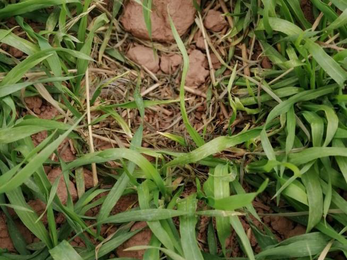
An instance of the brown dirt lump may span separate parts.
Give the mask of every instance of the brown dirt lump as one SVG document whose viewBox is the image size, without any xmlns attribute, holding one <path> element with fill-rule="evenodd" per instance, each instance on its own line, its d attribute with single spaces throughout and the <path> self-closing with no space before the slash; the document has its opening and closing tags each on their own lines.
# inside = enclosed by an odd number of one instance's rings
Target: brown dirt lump
<svg viewBox="0 0 347 260">
<path fill-rule="evenodd" d="M 206 57 L 201 51 L 197 50 L 194 50 L 190 53 L 189 58 L 189 69 L 188 71 L 185 85 L 188 86 L 198 86 L 204 83 L 206 79 L 209 74 L 209 71 L 205 69 L 205 65 L 207 60 Z"/>
<path fill-rule="evenodd" d="M 176 54 L 171 54 L 169 55 L 163 55 L 161 58 L 160 67 L 163 72 L 167 74 L 170 74 L 176 71 L 179 66 L 182 62 L 182 58 L 180 55 Z"/>
<path fill-rule="evenodd" d="M 63 204 L 66 204 L 68 197 L 68 195 L 66 187 L 62 173 L 62 170 L 59 168 L 54 168 L 48 173 L 48 177 L 49 181 L 53 184 L 56 179 L 56 178 L 60 177 L 57 191 L 57 194 L 60 200 Z M 73 201 L 75 201 L 77 198 L 77 193 L 76 189 L 74 185 L 70 180 L 69 182 L 69 192 L 71 196 Z"/>
<path fill-rule="evenodd" d="M 174 40 L 169 21 L 168 10 L 177 30 L 180 36 L 184 34 L 194 22 L 196 10 L 193 5 L 193 1 L 181 0 L 153 0 L 152 5 L 151 19 L 152 29 L 152 38 L 154 41 L 165 42 L 170 42 Z M 149 40 L 150 38 L 148 33 L 143 14 L 143 7 L 133 0 L 130 0 L 125 5 L 123 15 L 120 22 L 123 24 L 125 30 L 131 33 L 135 36 L 142 39 Z M 200 3 L 200 0 L 196 1 Z"/>
<path fill-rule="evenodd" d="M 209 10 L 204 20 L 204 24 L 205 28 L 214 32 L 218 32 L 224 29 L 227 25 L 227 23 L 222 13 L 218 11 L 213 10 Z"/>
<path fill-rule="evenodd" d="M 159 70 L 159 58 L 155 56 L 155 55 L 152 49 L 142 46 L 135 46 L 131 48 L 130 48 L 127 54 L 128 58 L 132 60 L 140 65 L 145 67 L 149 70 L 155 73 Z"/>
<path fill-rule="evenodd" d="M 134 246 L 147 245 L 149 244 L 151 237 L 152 234 L 150 230 L 145 228 L 148 225 L 144 222 L 138 222 L 131 228 L 131 232 L 132 231 L 144 228 L 146 229 L 144 229 L 135 235 L 127 241 L 124 244 L 117 248 L 116 252 L 119 258 L 120 257 L 125 257 L 139 259 L 143 259 L 143 256 L 145 252 L 145 250 L 130 251 L 124 251 L 124 249 L 129 248 Z"/>
</svg>

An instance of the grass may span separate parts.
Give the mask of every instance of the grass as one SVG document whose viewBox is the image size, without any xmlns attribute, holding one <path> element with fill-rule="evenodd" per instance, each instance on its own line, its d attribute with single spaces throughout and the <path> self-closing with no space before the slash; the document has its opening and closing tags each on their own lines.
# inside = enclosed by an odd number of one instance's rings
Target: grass
<svg viewBox="0 0 347 260">
<path fill-rule="evenodd" d="M 0 246 L 0 259 L 132 259 L 116 257 L 119 251 L 132 237 L 144 234 L 144 229 L 131 228 L 135 222 L 147 222 L 152 238 L 142 238 L 143 244 L 130 245 L 126 252 L 144 250 L 143 259 L 203 260 L 226 259 L 328 259 L 347 258 L 346 226 L 347 222 L 347 115 L 345 90 L 347 77 L 347 1 L 309 1 L 313 19 L 303 12 L 298 0 L 230 1 L 201 1 L 201 6 L 194 0 L 194 6 L 200 12 L 188 35 L 180 37 L 171 18 L 170 24 L 175 40 L 170 46 L 139 40 L 125 33 L 118 22 L 124 1 L 110 1 L 109 5 L 100 1 L 59 0 L 41 1 L 37 0 L 17 1 L 0 1 L 0 217 L 6 220 L 6 228 L 13 244 L 13 250 Z M 161 53 L 181 53 L 184 63 L 175 74 L 156 77 L 126 58 L 125 53 L 131 42 L 142 43 Z M 189 68 L 188 50 L 198 29 L 202 30 L 212 76 L 199 91 L 185 88 L 185 81 Z M 213 33 L 205 29 L 202 22 L 208 9 L 220 6 L 230 26 L 221 33 Z M 305 228 L 307 233 L 288 238 L 280 235 L 266 219 L 277 220 L 285 217 Z M 37 108 L 24 101 L 30 97 L 40 97 L 46 110 L 39 108 L 41 114 L 52 108 L 56 113 L 48 119 L 37 117 Z M 155 2 L 147 0 L 142 2 L 146 27 L 152 36 L 151 10 Z M 51 183 L 46 173 L 48 167 L 62 168 L 61 178 Z M 37 239 L 30 242 L 18 232 L 23 226 Z M 44 201 L 45 207 L 40 213 L 29 204 L 35 200 Z M 64 160 L 62 151 L 67 148 L 75 154 L 73 160 Z M 213 70 L 211 60 L 212 53 L 220 61 L 220 68 Z M 138 198 L 122 208 L 123 199 L 135 194 Z M 43 132 L 47 133 L 35 147 L 32 137 Z M 61 203 L 59 195 L 65 184 L 66 204 Z M 260 210 L 254 200 L 264 202 L 266 210 Z M 76 195 L 69 188 L 72 180 L 77 187 Z M 92 169 L 89 176 L 84 174 L 84 169 Z M 58 216 L 63 216 L 64 222 L 58 223 Z M 92 177 L 92 185 L 88 187 L 88 179 Z M 264 57 L 271 66 L 264 66 Z"/>
</svg>

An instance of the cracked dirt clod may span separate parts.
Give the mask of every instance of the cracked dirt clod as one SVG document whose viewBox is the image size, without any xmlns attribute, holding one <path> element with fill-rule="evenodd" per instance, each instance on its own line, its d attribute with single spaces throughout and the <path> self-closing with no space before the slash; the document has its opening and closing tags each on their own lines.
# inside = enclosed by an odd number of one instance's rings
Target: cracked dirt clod
<svg viewBox="0 0 347 260">
<path fill-rule="evenodd" d="M 62 173 L 62 170 L 59 168 L 54 168 L 49 172 L 47 178 L 48 176 L 49 181 L 53 184 L 56 178 L 60 177 L 57 192 L 57 194 L 60 200 L 63 204 L 66 204 L 68 197 L 68 195 L 66 187 Z M 76 189 L 74 185 L 70 180 L 69 183 L 69 192 L 73 201 L 75 201 L 77 198 L 77 193 Z"/>
<path fill-rule="evenodd" d="M 0 248 L 5 249 L 6 249 L 10 252 L 14 252 L 15 250 L 14 246 L 10 237 L 9 234 L 7 227 L 5 215 L 1 213 L 0 214 L 0 239 L 1 243 L 0 244 Z"/>
<path fill-rule="evenodd" d="M 182 62 L 182 58 L 181 55 L 176 54 L 173 54 L 169 55 L 162 55 L 161 58 L 160 63 L 160 67 L 163 72 L 167 74 L 170 74 L 176 71 L 179 66 Z"/>
<path fill-rule="evenodd" d="M 218 11 L 213 10 L 209 10 L 204 20 L 204 24 L 205 28 L 214 32 L 218 32 L 224 29 L 227 25 L 227 23 L 222 13 Z"/>
<path fill-rule="evenodd" d="M 174 40 L 169 21 L 168 10 L 178 32 L 180 36 L 184 34 L 194 22 L 196 10 L 193 5 L 193 1 L 181 0 L 153 0 L 152 5 L 151 19 L 152 29 L 152 38 L 154 41 L 165 42 L 170 42 Z M 125 5 L 123 14 L 121 21 L 126 31 L 141 39 L 150 40 L 147 28 L 144 21 L 143 11 L 143 7 L 133 0 L 131 0 Z M 200 4 L 200 0 L 196 1 Z"/>
<path fill-rule="evenodd" d="M 124 251 L 124 249 L 135 246 L 146 245 L 150 243 L 152 232 L 147 228 L 145 228 L 147 225 L 145 222 L 138 222 L 131 228 L 131 232 L 132 231 L 144 228 L 144 229 L 135 235 L 127 241 L 122 245 L 117 248 L 116 251 L 118 257 L 125 257 L 139 259 L 143 259 L 143 256 L 145 252 L 145 250 L 130 251 Z"/>
<path fill-rule="evenodd" d="M 190 53 L 189 58 L 189 69 L 188 71 L 185 85 L 188 86 L 198 86 L 204 83 L 206 79 L 209 74 L 209 71 L 205 69 L 205 66 L 207 62 L 206 56 L 200 51 L 198 50 L 194 50 Z"/>
<path fill-rule="evenodd" d="M 159 59 L 154 53 L 152 49 L 144 46 L 139 46 L 141 45 L 130 48 L 127 54 L 128 58 L 132 60 L 140 65 L 145 67 L 149 70 L 155 73 L 159 70 Z"/>
</svg>

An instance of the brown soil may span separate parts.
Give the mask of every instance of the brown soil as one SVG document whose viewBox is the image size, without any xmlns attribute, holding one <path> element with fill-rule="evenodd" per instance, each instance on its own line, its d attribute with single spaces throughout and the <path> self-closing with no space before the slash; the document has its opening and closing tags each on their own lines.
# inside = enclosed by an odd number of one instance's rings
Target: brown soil
<svg viewBox="0 0 347 260">
<path fill-rule="evenodd" d="M 38 216 L 41 216 L 44 211 L 45 211 L 46 205 L 45 203 L 38 199 L 34 200 L 31 200 L 27 202 L 30 207 L 36 212 Z M 47 222 L 47 218 L 46 213 L 41 219 L 41 220 L 45 225 L 49 222 Z"/>
<path fill-rule="evenodd" d="M 28 108 L 34 112 L 37 116 L 43 119 L 52 119 L 59 115 L 59 113 L 57 109 L 52 106 L 53 105 L 48 104 L 39 97 L 33 96 L 35 97 L 26 97 L 24 100 Z"/>
<path fill-rule="evenodd" d="M 206 57 L 201 51 L 197 50 L 194 50 L 190 53 L 189 58 L 189 69 L 187 74 L 186 83 L 187 86 L 199 86 L 205 82 L 208 75 L 209 75 L 209 71 L 206 68 L 207 61 Z"/>
<path fill-rule="evenodd" d="M 222 30 L 228 25 L 223 15 L 224 14 L 220 12 L 215 10 L 209 10 L 204 20 L 204 24 L 205 28 L 214 32 L 218 32 Z"/>
<path fill-rule="evenodd" d="M 53 184 L 56 179 L 56 178 L 60 178 L 59 181 L 57 192 L 57 194 L 60 200 L 63 204 L 66 204 L 68 198 L 68 194 L 64 180 L 62 173 L 62 170 L 59 168 L 54 168 L 49 172 L 47 178 L 48 176 L 49 181 Z M 72 183 L 74 182 L 69 181 L 69 192 L 73 201 L 75 201 L 77 198 L 77 192 L 74 184 Z"/>
<path fill-rule="evenodd" d="M 14 252 L 15 250 L 14 246 L 8 232 L 5 215 L 2 213 L 0 213 L 0 239 L 1 243 L 0 244 L 0 248 L 5 249 L 6 249 L 10 252 Z"/>
<path fill-rule="evenodd" d="M 205 44 L 204 39 L 200 30 L 194 35 L 194 38 L 196 47 L 200 49 L 201 50 L 205 51 L 206 49 L 206 48 Z"/>
<path fill-rule="evenodd" d="M 181 64 L 182 63 L 182 59 L 181 55 L 175 54 L 171 54 L 169 55 L 165 55 L 161 56 L 160 67 L 160 68 L 163 72 L 167 74 L 171 74 L 175 72 Z"/>
<path fill-rule="evenodd" d="M 300 2 L 301 8 L 306 18 L 310 23 L 314 23 L 315 20 L 313 14 L 313 8 L 311 0 L 301 0 Z"/>
<path fill-rule="evenodd" d="M 142 46 L 135 46 L 131 48 L 130 48 L 127 54 L 128 57 L 140 65 L 146 68 L 154 73 L 158 72 L 159 68 L 159 59 L 151 48 L 149 48 Z"/>
<path fill-rule="evenodd" d="M 146 222 L 138 222 L 131 228 L 131 232 L 140 229 L 145 228 L 127 241 L 124 244 L 117 248 L 116 252 L 119 258 L 120 257 L 125 257 L 138 259 L 142 259 L 145 252 L 145 250 L 128 251 L 124 251 L 124 249 L 131 248 L 129 247 L 144 245 L 148 245 L 151 239 L 152 234 L 150 230 L 146 228 L 147 226 Z"/>
<path fill-rule="evenodd" d="M 152 31 L 152 38 L 154 41 L 165 42 L 169 42 L 174 40 L 169 22 L 168 9 L 179 35 L 183 35 L 190 27 L 194 21 L 196 11 L 193 5 L 192 1 L 180 0 L 154 0 L 152 4 L 152 13 L 151 17 Z M 138 38 L 149 40 L 148 32 L 144 21 L 143 10 L 142 6 L 132 0 L 125 5 L 123 14 L 121 21 L 126 31 L 128 31 Z"/>
<path fill-rule="evenodd" d="M 58 150 L 59 157 L 65 162 L 70 162 L 76 159 L 75 153 L 72 147 L 69 139 L 65 139 L 59 146 L 57 150 Z"/>
<path fill-rule="evenodd" d="M 92 172 L 89 170 L 85 168 L 83 170 L 84 180 L 85 188 L 88 189 L 92 188 L 94 186 L 93 183 L 93 179 Z"/>
</svg>

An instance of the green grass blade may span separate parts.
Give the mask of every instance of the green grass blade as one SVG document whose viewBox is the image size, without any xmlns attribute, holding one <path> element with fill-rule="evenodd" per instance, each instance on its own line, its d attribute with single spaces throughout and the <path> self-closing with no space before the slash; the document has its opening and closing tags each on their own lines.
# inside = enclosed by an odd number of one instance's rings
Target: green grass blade
<svg viewBox="0 0 347 260">
<path fill-rule="evenodd" d="M 219 165 L 215 168 L 214 173 L 214 178 L 213 176 L 214 184 L 214 198 L 217 199 L 222 199 L 229 196 L 230 194 L 230 186 L 229 182 L 225 179 L 228 175 L 229 174 L 228 169 L 228 165 Z M 230 223 L 227 218 L 221 217 L 216 217 L 216 225 L 217 233 L 219 240 L 221 244 L 224 255 L 226 255 L 226 242 L 227 238 L 231 235 L 231 230 Z"/>
<path fill-rule="evenodd" d="M 14 4 L 10 4 L 1 10 L 0 11 L 0 19 L 8 18 L 27 13 L 40 9 L 43 9 L 51 6 L 60 5 L 66 3 L 78 3 L 81 1 L 75 0 L 45 0 L 44 2 L 40 0 L 27 0 Z"/>
<path fill-rule="evenodd" d="M 178 165 L 182 165 L 191 163 L 199 161 L 209 156 L 220 152 L 228 148 L 232 147 L 250 140 L 259 136 L 261 129 L 252 129 L 234 136 L 228 137 L 225 136 L 216 138 L 202 146 L 189 153 L 183 155 L 173 160 L 165 165 L 167 167 Z"/>
<path fill-rule="evenodd" d="M 319 174 L 313 168 L 315 167 L 312 167 L 309 171 L 302 175 L 302 179 L 304 184 L 306 188 L 309 208 L 309 216 L 307 228 L 307 232 L 309 232 L 321 221 L 323 214 L 323 192 L 321 188 Z"/>
<path fill-rule="evenodd" d="M 74 249 L 68 242 L 64 240 L 57 246 L 49 251 L 51 255 L 54 260 L 70 260 L 72 259 L 77 260 L 81 260 L 83 259 Z"/>
<path fill-rule="evenodd" d="M 154 221 L 168 219 L 175 217 L 186 215 L 188 214 L 187 212 L 179 210 L 159 209 L 147 209 L 143 210 L 135 210 L 123 212 L 116 215 L 111 216 L 104 220 L 99 222 L 100 223 L 127 223 L 133 221 Z"/>
<path fill-rule="evenodd" d="M 183 58 L 183 69 L 180 86 L 180 105 L 182 118 L 188 132 L 197 146 L 201 146 L 205 143 L 203 139 L 198 133 L 191 125 L 189 121 L 185 106 L 185 89 L 184 91 L 186 77 L 189 69 L 189 58 L 183 42 L 182 41 L 176 29 L 171 17 L 169 15 L 170 24 L 173 35 L 178 46 L 182 54 Z"/>
<path fill-rule="evenodd" d="M 178 209 L 190 215 L 185 215 L 180 217 L 180 229 L 182 248 L 184 253 L 185 259 L 203 260 L 203 257 L 197 243 L 196 234 L 195 228 L 197 223 L 197 218 L 193 215 L 195 212 L 197 204 L 195 196 L 190 196 L 178 204 Z"/>
<path fill-rule="evenodd" d="M 317 62 L 328 75 L 332 78 L 342 87 L 345 82 L 347 79 L 347 72 L 341 68 L 341 66 L 319 46 L 319 45 L 308 39 L 307 38 L 305 45 L 305 46 L 312 55 Z"/>
<path fill-rule="evenodd" d="M 78 124 L 82 118 L 81 118 L 67 131 L 53 142 L 46 147 L 22 169 L 8 181 L 4 184 L 1 180 L 6 177 L 6 173 L 0 177 L 0 183 L 3 183 L 0 186 L 0 193 L 7 192 L 18 187 L 38 169 L 49 157 L 58 147 L 61 143 L 73 130 Z"/>
<path fill-rule="evenodd" d="M 240 220 L 238 216 L 233 216 L 231 217 L 230 218 L 230 222 L 233 228 L 240 239 L 243 246 L 245 252 L 250 260 L 255 260 L 255 257 L 249 240 Z"/>
</svg>

